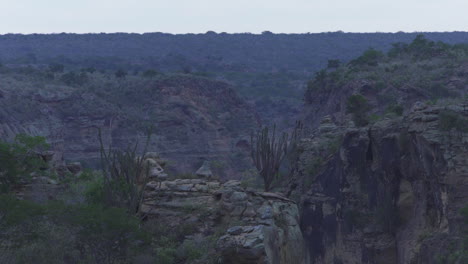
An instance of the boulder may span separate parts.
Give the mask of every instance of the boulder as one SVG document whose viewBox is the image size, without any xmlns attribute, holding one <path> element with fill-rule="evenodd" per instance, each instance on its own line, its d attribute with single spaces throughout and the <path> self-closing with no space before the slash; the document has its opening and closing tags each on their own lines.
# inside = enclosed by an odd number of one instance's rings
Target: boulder
<svg viewBox="0 0 468 264">
<path fill-rule="evenodd" d="M 207 179 L 211 179 L 213 178 L 213 174 L 211 170 L 209 161 L 204 161 L 204 162 L 200 168 L 195 172 L 196 176 Z"/>
<path fill-rule="evenodd" d="M 79 162 L 71 162 L 73 163 L 68 163 L 66 166 L 69 172 L 70 172 L 74 175 L 76 175 L 81 172 L 82 172 L 83 169 L 81 163 Z"/>
<path fill-rule="evenodd" d="M 164 171 L 163 167 L 165 166 L 166 162 L 166 161 L 162 159 L 158 153 L 154 152 L 149 152 L 144 155 L 143 159 L 143 164 L 144 168 L 143 173 L 149 172 L 149 173 L 148 177 L 153 180 L 165 180 L 169 177 L 168 176 Z M 141 160 L 141 157 L 138 157 L 137 160 Z"/>
</svg>

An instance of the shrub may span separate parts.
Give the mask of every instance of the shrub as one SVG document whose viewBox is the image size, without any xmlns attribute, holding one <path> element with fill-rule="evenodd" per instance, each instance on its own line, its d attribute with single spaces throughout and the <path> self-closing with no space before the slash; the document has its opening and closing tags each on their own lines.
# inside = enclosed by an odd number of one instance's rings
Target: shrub
<svg viewBox="0 0 468 264">
<path fill-rule="evenodd" d="M 389 57 L 393 58 L 398 56 L 402 54 L 407 52 L 408 50 L 408 44 L 400 42 L 398 42 L 392 44 L 392 47 L 387 54 Z"/>
<path fill-rule="evenodd" d="M 450 96 L 450 90 L 442 84 L 440 83 L 433 83 L 428 87 L 428 91 L 432 98 L 442 98 Z"/>
<path fill-rule="evenodd" d="M 402 106 L 398 104 L 392 104 L 388 106 L 386 110 L 387 113 L 393 113 L 397 115 L 398 116 L 402 116 L 404 110 Z"/>
<path fill-rule="evenodd" d="M 118 260 L 123 260 L 128 258 L 132 252 L 136 252 L 137 248 L 148 244 L 150 240 L 147 234 L 140 229 L 140 223 L 137 217 L 129 214 L 123 208 L 106 208 L 101 205 L 91 204 L 69 205 L 57 201 L 42 205 L 27 201 L 22 201 L 10 195 L 0 195 L 0 233 L 2 237 L 2 241 L 10 244 L 16 258 L 22 259 L 26 263 L 30 263 L 36 254 L 41 256 L 46 252 L 59 253 L 47 247 L 61 248 L 66 255 L 60 254 L 53 256 L 44 255 L 44 261 L 34 263 L 64 263 L 64 257 L 70 258 L 72 249 L 78 249 L 81 254 L 70 263 L 76 263 L 84 257 L 87 263 L 114 263 Z M 3 246 L 0 245 L 0 252 Z"/>
<path fill-rule="evenodd" d="M 55 64 L 50 64 L 49 66 L 49 70 L 54 73 L 61 73 L 63 72 L 65 67 L 63 66 L 65 65 L 61 64 L 53 63 Z"/>
<path fill-rule="evenodd" d="M 44 137 L 30 136 L 23 134 L 18 134 L 12 143 L 4 142 L 0 141 L 0 193 L 8 192 L 12 186 L 18 183 L 19 179 L 28 177 L 32 172 L 36 172 L 46 165 L 45 161 L 41 158 L 40 153 L 47 149 L 49 146 L 46 142 Z"/>
<path fill-rule="evenodd" d="M 371 48 L 367 50 L 361 56 L 356 59 L 351 61 L 349 65 L 356 66 L 377 66 L 378 64 L 384 56 L 384 54 L 380 51 Z"/>
<path fill-rule="evenodd" d="M 143 72 L 142 76 L 146 78 L 151 78 L 159 75 L 162 74 L 154 70 L 149 69 L 151 70 L 145 70 L 147 71 Z"/>
<path fill-rule="evenodd" d="M 62 81 L 66 84 L 71 86 L 72 85 L 82 85 L 86 82 L 87 78 L 86 72 L 77 73 L 73 72 L 69 72 L 67 73 L 62 75 L 61 77 L 61 81 Z"/>
<path fill-rule="evenodd" d="M 175 263 L 176 249 L 173 247 L 159 247 L 161 248 L 157 248 L 156 251 L 155 263 L 162 264 L 171 264 Z"/>
<path fill-rule="evenodd" d="M 346 107 L 347 112 L 352 114 L 353 116 L 353 120 L 357 126 L 364 126 L 368 124 L 369 122 L 368 118 L 367 113 L 370 109 L 370 107 L 368 103 L 366 98 L 361 95 L 357 94 L 356 95 L 352 95 L 348 98 L 347 103 L 347 109 Z"/>
<path fill-rule="evenodd" d="M 120 69 L 116 71 L 115 74 L 116 78 L 122 79 L 126 77 L 127 76 L 127 72 L 121 69 Z"/>
<path fill-rule="evenodd" d="M 382 117 L 380 115 L 374 114 L 370 114 L 368 117 L 369 122 L 374 123 L 380 120 L 381 120 Z"/>
<path fill-rule="evenodd" d="M 316 72 L 313 80 L 308 81 L 307 85 L 307 89 L 308 93 L 310 93 L 316 91 L 326 90 L 327 88 L 327 84 L 328 72 L 327 74 L 326 70 L 321 70 L 317 72 Z M 332 76 L 336 77 L 336 73 Z"/>
<path fill-rule="evenodd" d="M 340 65 L 340 60 L 336 59 L 332 59 L 334 60 L 328 60 L 327 68 L 338 68 Z"/>
<path fill-rule="evenodd" d="M 192 240 L 185 240 L 179 248 L 178 247 L 177 254 L 177 258 L 188 261 L 190 263 L 202 257 L 204 252 L 202 251 L 205 250 L 201 248 L 199 244 Z"/>
<path fill-rule="evenodd" d="M 0 194 L 0 220 L 1 218 L 0 226 L 6 227 L 9 226 L 20 224 L 44 213 L 44 208 L 38 204 L 28 201 L 19 200 L 13 196 L 8 194 Z"/>
<path fill-rule="evenodd" d="M 444 110 L 439 113 L 439 126 L 441 130 L 445 131 L 449 131 L 453 129 L 460 132 L 468 132 L 468 120 L 458 113 L 450 110 Z"/>
</svg>

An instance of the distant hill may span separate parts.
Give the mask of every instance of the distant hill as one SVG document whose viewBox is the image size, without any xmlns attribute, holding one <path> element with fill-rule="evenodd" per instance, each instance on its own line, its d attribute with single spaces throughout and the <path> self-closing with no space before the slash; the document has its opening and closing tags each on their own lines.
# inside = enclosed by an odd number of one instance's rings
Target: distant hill
<svg viewBox="0 0 468 264">
<path fill-rule="evenodd" d="M 175 35 L 162 33 L 132 34 L 119 33 L 111 34 L 82 34 L 20 35 L 16 34 L 0 35 L 0 62 L 10 67 L 22 67 L 26 65 L 35 65 L 44 68 L 54 65 L 64 66 L 65 71 L 80 71 L 84 68 L 105 72 L 122 70 L 131 75 L 141 75 L 161 72 L 170 73 L 176 72 L 201 76 L 229 82 L 241 96 L 248 99 L 255 107 L 265 123 L 277 123 L 286 126 L 294 124 L 294 115 L 300 111 L 307 81 L 313 77 L 317 71 L 327 66 L 329 60 L 345 63 L 358 56 L 370 47 L 386 52 L 397 42 L 410 43 L 420 33 L 351 33 L 335 32 L 311 34 L 275 34 L 268 32 L 261 34 L 232 34 L 208 32 L 204 34 L 193 34 Z M 434 41 L 442 41 L 449 44 L 468 43 L 468 32 L 448 32 L 444 33 L 423 33 L 427 38 Z"/>
<path fill-rule="evenodd" d="M 150 151 L 156 151 L 170 161 L 167 171 L 174 174 L 183 173 L 194 173 L 206 159 L 218 165 L 212 171 L 220 177 L 239 176 L 242 171 L 250 168 L 246 146 L 251 131 L 257 127 L 258 122 L 254 110 L 242 100 L 228 84 L 200 77 L 180 74 L 171 74 L 155 76 L 150 78 L 138 76 L 117 77 L 113 74 L 108 74 L 83 72 L 78 75 L 70 73 L 50 73 L 46 71 L 32 68 L 28 71 L 3 67 L 0 71 L 0 140 L 11 139 L 18 133 L 45 136 L 58 157 L 62 156 L 66 161 L 80 161 L 87 167 L 98 167 L 100 151 L 97 135 L 99 128 L 102 132 L 104 143 L 123 150 L 137 141 L 143 149 L 148 129 L 153 128 L 153 135 L 148 147 Z"/>
<path fill-rule="evenodd" d="M 231 34 L 209 32 L 205 34 L 192 34 L 176 35 L 161 33 L 133 34 L 118 33 L 110 34 L 56 34 L 44 35 L 40 34 L 24 35 L 12 34 L 0 35 L 0 60 L 11 63 L 48 63 L 52 61 L 83 66 L 91 66 L 99 68 L 112 68 L 143 69 L 153 67 L 160 70 L 182 70 L 188 67 L 195 71 L 240 71 L 273 72 L 281 71 L 294 72 L 313 72 L 325 66 L 329 59 L 337 59 L 347 61 L 357 56 L 370 47 L 382 50 L 388 50 L 394 42 L 411 42 L 418 33 L 345 33 L 339 32 L 308 34 L 275 34 L 271 33 L 255 34 Z M 445 33 L 423 33 L 427 38 L 436 41 L 441 41 L 451 44 L 468 42 L 468 32 L 449 32 Z"/>
</svg>

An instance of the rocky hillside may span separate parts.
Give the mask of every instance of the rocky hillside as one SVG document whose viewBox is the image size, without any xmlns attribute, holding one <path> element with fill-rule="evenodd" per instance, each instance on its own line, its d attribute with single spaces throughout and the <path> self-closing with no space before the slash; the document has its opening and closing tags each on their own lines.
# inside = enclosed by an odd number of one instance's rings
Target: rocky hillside
<svg viewBox="0 0 468 264">
<path fill-rule="evenodd" d="M 33 68 L 12 69 L 4 68 L 0 74 L 0 138 L 7 139 L 19 133 L 45 136 L 57 154 L 55 158 L 76 161 L 80 161 L 86 166 L 97 167 L 99 154 L 98 128 L 102 131 L 104 144 L 124 149 L 137 141 L 141 149 L 145 144 L 147 131 L 151 126 L 154 130 L 147 150 L 159 152 L 170 161 L 168 171 L 175 173 L 193 173 L 206 160 L 213 161 L 215 172 L 227 176 L 238 175 L 251 164 L 246 158 L 245 149 L 250 132 L 258 123 L 255 113 L 226 83 L 187 75 L 167 75 L 149 78 L 116 76 L 97 72 L 65 73 L 53 73 Z"/>
<path fill-rule="evenodd" d="M 417 263 L 466 263 L 468 259 L 467 228 L 466 211 L 468 207 L 468 104 L 466 97 L 468 90 L 468 53 L 465 48 L 448 46 L 417 38 L 411 45 L 396 46 L 387 56 L 372 49 L 348 65 L 318 73 L 316 78 L 310 82 L 306 98 L 307 108 L 304 114 L 311 132 L 307 133 L 302 140 L 296 173 L 290 184 L 289 197 L 299 203 L 301 214 L 301 227 L 311 259 L 311 263 L 386 263 L 390 264 Z"/>
<path fill-rule="evenodd" d="M 281 127 L 294 126 L 295 117 L 300 110 L 307 80 L 331 61 L 347 63 L 370 47 L 385 52 L 392 48 L 392 43 L 399 42 L 410 43 L 419 33 L 351 33 L 337 32 L 297 34 L 274 34 L 267 31 L 261 34 L 252 34 L 248 33 L 234 34 L 208 32 L 204 34 L 180 34 L 176 35 L 161 33 L 133 34 L 118 33 L 112 34 L 36 34 L 26 35 L 14 34 L 0 35 L 0 64 L 12 67 L 35 66 L 64 66 L 66 71 L 77 71 L 88 68 L 112 72 L 122 70 L 130 74 L 143 75 L 148 71 L 168 73 L 173 72 L 191 73 L 229 82 L 240 95 L 249 99 L 256 110 L 266 124 L 276 123 Z M 442 41 L 452 44 L 468 43 L 468 32 L 443 32 L 437 33 L 425 32 L 424 36 L 434 41 Z"/>
<path fill-rule="evenodd" d="M 365 101 L 362 106 L 369 121 L 375 120 L 390 114 L 401 115 L 408 111 L 416 101 L 430 101 L 434 103 L 444 98 L 462 98 L 467 95 L 468 61 L 468 47 L 464 45 L 451 46 L 443 43 L 430 41 L 419 35 L 411 44 L 398 43 L 386 54 L 373 49 L 368 50 L 348 64 L 329 68 L 317 72 L 315 78 L 309 81 L 307 90 L 305 94 L 305 116 L 306 124 L 316 127 L 324 116 L 329 115 L 341 123 L 345 122 L 348 114 L 348 100 L 351 95 L 362 96 Z"/>
</svg>

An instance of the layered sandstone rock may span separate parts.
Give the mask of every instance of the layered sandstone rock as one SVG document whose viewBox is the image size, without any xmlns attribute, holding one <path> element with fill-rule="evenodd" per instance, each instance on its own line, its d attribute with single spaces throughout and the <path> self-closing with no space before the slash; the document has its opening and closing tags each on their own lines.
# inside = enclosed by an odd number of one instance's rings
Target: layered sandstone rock
<svg viewBox="0 0 468 264">
<path fill-rule="evenodd" d="M 258 192 L 244 189 L 239 181 L 232 180 L 224 183 L 202 179 L 179 179 L 171 181 L 149 182 L 141 212 L 144 214 L 169 228 L 176 228 L 190 222 L 196 231 L 184 239 L 212 239 L 214 234 L 218 229 L 216 247 L 219 263 L 253 264 L 260 263 L 282 264 L 293 263 L 306 263 L 307 259 L 302 236 L 299 225 L 299 213 L 296 204 L 292 201 L 278 194 Z"/>
<path fill-rule="evenodd" d="M 149 127 L 154 128 L 147 151 L 157 151 L 170 161 L 166 169 L 176 174 L 191 173 L 200 167 L 204 160 L 215 161 L 220 164 L 214 174 L 233 177 L 251 166 L 247 151 L 240 143 L 248 139 L 251 130 L 256 128 L 258 121 L 256 115 L 249 105 L 235 93 L 231 86 L 223 82 L 186 75 L 173 75 L 152 80 L 129 77 L 125 80 L 108 79 L 107 76 L 96 74 L 84 86 L 46 85 L 39 90 L 35 85 L 35 80 L 29 76 L 20 79 L 9 76 L 2 76 L 5 80 L 0 86 L 3 95 L 0 99 L 0 139 L 9 139 L 20 133 L 45 136 L 55 153 L 55 159 L 69 161 L 79 161 L 86 167 L 99 168 L 100 144 L 98 138 L 99 129 L 106 149 L 110 144 L 113 148 L 124 149 L 138 144 L 138 151 L 143 151 L 147 139 L 146 133 Z"/>
</svg>

